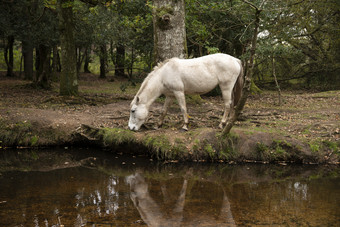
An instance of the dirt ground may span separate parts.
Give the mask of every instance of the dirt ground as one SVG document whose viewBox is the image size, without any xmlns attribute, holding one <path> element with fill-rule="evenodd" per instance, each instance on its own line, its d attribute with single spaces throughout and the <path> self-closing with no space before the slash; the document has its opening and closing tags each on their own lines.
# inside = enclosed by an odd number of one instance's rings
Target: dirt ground
<svg viewBox="0 0 340 227">
<path fill-rule="evenodd" d="M 0 122 L 6 122 L 7 127 L 22 122 L 31 124 L 36 130 L 49 128 L 63 131 L 70 134 L 83 124 L 99 128 L 104 127 L 115 127 L 127 129 L 129 114 L 129 105 L 138 88 L 123 80 L 115 81 L 111 78 L 99 80 L 97 75 L 87 74 L 82 74 L 79 81 L 80 96 L 76 97 L 62 97 L 58 95 L 58 83 L 53 83 L 50 91 L 33 88 L 30 82 L 17 78 L 8 78 L 2 73 L 0 77 Z M 282 91 L 282 104 L 278 106 L 278 95 L 276 91 L 266 91 L 248 98 L 246 106 L 240 119 L 236 124 L 235 128 L 245 128 L 257 131 L 272 133 L 300 140 L 312 144 L 316 141 L 328 141 L 339 145 L 340 133 L 340 90 L 336 91 L 319 92 L 301 91 Z M 222 101 L 220 97 L 209 97 L 203 96 L 201 100 L 199 97 L 192 97 L 187 99 L 188 112 L 190 116 L 189 129 L 204 128 L 212 128 L 217 129 L 222 113 Z M 173 104 L 166 119 L 164 127 L 157 132 L 161 134 L 178 132 L 181 126 L 182 120 L 178 104 Z M 164 99 L 160 98 L 153 105 L 150 112 L 150 117 L 146 125 L 148 129 L 143 130 L 152 130 L 159 115 Z"/>
</svg>

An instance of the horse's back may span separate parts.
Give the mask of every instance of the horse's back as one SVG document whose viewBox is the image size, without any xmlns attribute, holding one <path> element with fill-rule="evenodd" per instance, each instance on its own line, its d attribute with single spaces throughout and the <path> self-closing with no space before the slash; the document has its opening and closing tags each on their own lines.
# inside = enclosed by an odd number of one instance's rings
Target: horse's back
<svg viewBox="0 0 340 227">
<path fill-rule="evenodd" d="M 210 91 L 221 83 L 235 83 L 240 70 L 239 60 L 238 59 L 226 54 L 214 54 L 192 59 L 182 59 L 174 58 L 168 61 L 162 71 L 164 85 L 170 90 L 182 90 L 188 93 L 197 93 L 202 94 Z"/>
</svg>

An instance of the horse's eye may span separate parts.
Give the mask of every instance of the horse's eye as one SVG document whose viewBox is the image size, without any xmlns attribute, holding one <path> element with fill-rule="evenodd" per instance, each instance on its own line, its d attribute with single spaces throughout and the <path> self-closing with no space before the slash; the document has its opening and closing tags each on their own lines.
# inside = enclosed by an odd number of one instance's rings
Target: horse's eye
<svg viewBox="0 0 340 227">
<path fill-rule="evenodd" d="M 131 109 L 131 113 L 134 113 L 135 112 L 134 108 L 132 111 Z"/>
</svg>

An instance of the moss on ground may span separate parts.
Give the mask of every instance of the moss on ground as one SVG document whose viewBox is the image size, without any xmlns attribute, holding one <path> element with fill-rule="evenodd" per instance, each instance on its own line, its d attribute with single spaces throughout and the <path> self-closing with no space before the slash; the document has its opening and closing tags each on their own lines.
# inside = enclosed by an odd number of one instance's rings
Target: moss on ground
<svg viewBox="0 0 340 227">
<path fill-rule="evenodd" d="M 135 136 L 134 136 L 132 131 L 124 129 L 116 128 L 103 128 L 98 131 L 98 136 L 102 138 L 102 143 L 103 141 L 104 146 L 116 146 L 125 143 L 131 143 L 135 141 Z"/>
<path fill-rule="evenodd" d="M 84 141 L 92 142 L 95 141 L 95 144 L 121 151 L 122 147 L 130 147 L 133 152 L 138 153 L 149 153 L 151 157 L 158 160 L 201 161 L 241 162 L 251 160 L 265 162 L 288 162 L 311 163 L 318 163 L 333 162 L 337 163 L 340 157 L 339 147 L 339 143 L 331 141 L 318 139 L 308 143 L 282 137 L 268 133 L 252 131 L 250 132 L 244 129 L 233 130 L 226 138 L 222 139 L 219 131 L 214 129 L 202 128 L 197 129 L 187 132 L 180 132 L 167 130 L 159 131 L 133 132 L 129 130 L 120 128 L 96 128 L 84 125 L 82 131 L 77 134 L 81 135 L 81 139 L 76 137 L 71 142 L 81 141 L 84 146 Z M 33 125 L 29 122 L 6 123 L 0 120 L 0 146 L 25 147 L 37 147 L 48 144 L 56 145 L 59 141 L 61 146 L 65 141 L 61 132 L 48 131 L 47 129 L 37 131 Z M 244 148 L 241 145 L 247 142 L 249 147 Z"/>
<path fill-rule="evenodd" d="M 10 123 L 0 120 L 0 147 L 4 146 L 5 147 L 33 147 L 38 145 L 39 141 L 39 135 L 35 134 L 36 133 L 31 123 L 27 121 L 21 121 L 13 123 Z"/>
</svg>

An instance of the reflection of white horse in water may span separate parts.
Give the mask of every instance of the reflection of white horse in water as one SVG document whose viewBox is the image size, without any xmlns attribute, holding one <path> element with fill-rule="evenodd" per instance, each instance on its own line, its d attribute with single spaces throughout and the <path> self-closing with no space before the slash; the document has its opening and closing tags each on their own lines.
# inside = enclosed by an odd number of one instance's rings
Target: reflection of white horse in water
<svg viewBox="0 0 340 227">
<path fill-rule="evenodd" d="M 197 226 L 202 225 L 207 226 L 203 223 L 216 224 L 215 226 L 227 226 L 232 227 L 236 226 L 235 222 L 232 215 L 229 201 L 224 190 L 223 191 L 223 200 L 218 219 L 200 214 L 196 216 L 191 220 L 185 220 L 183 224 L 183 212 L 185 204 L 185 200 L 187 189 L 188 182 L 185 178 L 181 190 L 175 205 L 171 213 L 163 213 L 161 208 L 151 196 L 149 192 L 148 185 L 143 176 L 139 173 L 134 173 L 136 174 L 131 175 L 126 178 L 127 182 L 130 186 L 130 197 L 141 216 L 141 217 L 146 224 L 151 227 L 166 226 L 170 226 L 174 227 L 181 226 Z M 166 193 L 164 191 L 167 189 L 162 188 L 163 195 L 166 196 Z"/>
<path fill-rule="evenodd" d="M 162 63 L 153 70 L 145 79 L 136 95 L 131 103 L 131 109 L 129 123 L 128 125 L 130 130 L 139 130 L 147 118 L 150 106 L 163 93 L 166 97 L 162 113 L 158 125 L 160 127 L 174 96 L 177 100 L 184 118 L 184 124 L 183 129 L 187 131 L 188 117 L 185 99 L 185 94 L 203 94 L 209 92 L 218 85 L 221 90 L 224 102 L 224 112 L 220 126 L 221 129 L 226 122 L 230 110 L 238 101 L 240 97 L 243 84 L 243 75 L 242 65 L 240 60 L 229 55 L 223 54 L 215 54 L 193 59 L 183 59 L 173 58 Z"/>
</svg>

